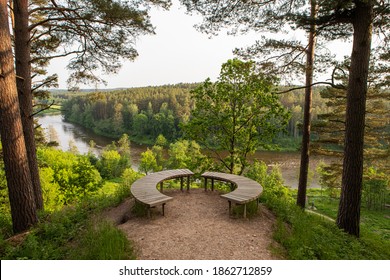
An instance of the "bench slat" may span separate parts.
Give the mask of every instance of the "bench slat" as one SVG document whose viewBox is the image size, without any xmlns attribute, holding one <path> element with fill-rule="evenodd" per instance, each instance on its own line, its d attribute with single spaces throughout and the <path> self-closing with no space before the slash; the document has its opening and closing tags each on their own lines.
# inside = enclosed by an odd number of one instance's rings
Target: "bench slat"
<svg viewBox="0 0 390 280">
<path fill-rule="evenodd" d="M 131 192 L 135 199 L 149 207 L 153 207 L 159 205 L 164 205 L 165 203 L 173 198 L 161 193 L 157 189 L 157 185 L 163 181 L 172 179 L 192 176 L 194 173 L 187 169 L 176 169 L 174 170 L 167 170 L 154 173 L 145 176 L 139 179 L 132 184 L 131 188 Z"/>
<path fill-rule="evenodd" d="M 257 182 L 249 178 L 237 175 L 218 172 L 206 172 L 201 175 L 206 179 L 214 179 L 222 181 L 236 185 L 236 189 L 229 193 L 220 196 L 229 201 L 229 208 L 230 206 L 230 201 L 238 204 L 245 204 L 252 201 L 257 199 L 261 194 L 263 190 L 262 186 Z M 244 209 L 244 217 L 246 216 L 246 212 Z"/>
</svg>

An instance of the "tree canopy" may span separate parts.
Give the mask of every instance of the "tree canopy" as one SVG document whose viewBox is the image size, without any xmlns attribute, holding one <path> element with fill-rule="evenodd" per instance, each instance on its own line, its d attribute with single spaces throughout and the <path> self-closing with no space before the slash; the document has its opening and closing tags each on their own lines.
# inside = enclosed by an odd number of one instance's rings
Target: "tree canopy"
<svg viewBox="0 0 390 280">
<path fill-rule="evenodd" d="M 234 59 L 223 64 L 217 81 L 213 83 L 208 79 L 191 93 L 195 102 L 195 106 L 190 120 L 185 126 L 185 134 L 214 152 L 217 158 L 230 173 L 242 173 L 247 164 L 247 157 L 260 147 L 267 148 L 274 136 L 285 128 L 289 115 L 286 110 L 280 103 L 277 96 L 272 93 L 275 80 L 271 77 L 266 77 L 256 71 L 254 62 L 244 62 Z M 228 156 L 224 156 L 219 150 L 228 150 Z"/>
</svg>

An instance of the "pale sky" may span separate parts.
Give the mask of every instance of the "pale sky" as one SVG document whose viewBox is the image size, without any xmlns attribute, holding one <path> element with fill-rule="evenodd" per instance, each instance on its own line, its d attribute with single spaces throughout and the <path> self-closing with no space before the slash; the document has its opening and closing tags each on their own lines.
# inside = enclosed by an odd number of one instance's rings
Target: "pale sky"
<svg viewBox="0 0 390 280">
<path fill-rule="evenodd" d="M 151 14 L 151 21 L 156 28 L 155 35 L 139 37 L 136 47 L 139 55 L 134 62 L 126 61 L 117 75 L 101 76 L 108 82 L 106 86 L 98 84 L 97 88 L 101 89 L 105 88 L 134 87 L 162 85 L 168 84 L 201 82 L 208 78 L 215 80 L 219 73 L 221 65 L 229 59 L 233 58 L 232 50 L 237 47 L 245 47 L 253 44 L 261 35 L 253 33 L 243 36 L 230 36 L 223 32 L 210 39 L 208 35 L 198 32 L 193 26 L 201 21 L 201 17 L 186 15 L 184 7 L 180 6 L 176 0 L 168 12 L 161 9 L 152 9 Z M 49 73 L 57 73 L 59 77 L 59 88 L 67 88 L 66 81 L 68 77 L 66 67 L 67 59 L 57 59 L 52 61 L 49 69 Z M 94 88 L 94 85 L 80 85 L 80 88 Z"/>
</svg>

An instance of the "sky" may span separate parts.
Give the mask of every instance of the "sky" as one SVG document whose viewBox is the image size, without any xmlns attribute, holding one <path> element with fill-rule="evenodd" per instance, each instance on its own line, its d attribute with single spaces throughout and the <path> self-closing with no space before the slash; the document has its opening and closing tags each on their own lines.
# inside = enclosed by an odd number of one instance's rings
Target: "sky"
<svg viewBox="0 0 390 280">
<path fill-rule="evenodd" d="M 80 88 L 98 88 L 96 89 L 139 87 L 184 83 L 202 82 L 208 78 L 215 81 L 218 76 L 222 64 L 228 60 L 234 57 L 232 52 L 234 48 L 250 46 L 259 38 L 261 34 L 251 33 L 246 35 L 236 36 L 227 35 L 225 31 L 211 38 L 206 34 L 201 33 L 195 29 L 194 25 L 201 22 L 201 17 L 186 14 L 185 9 L 176 0 L 168 12 L 161 9 L 151 9 L 151 20 L 155 28 L 156 35 L 143 36 L 138 38 L 136 46 L 139 56 L 133 61 L 124 61 L 121 70 L 116 74 L 102 77 L 107 81 L 107 85 L 80 85 Z M 53 60 L 48 69 L 51 74 L 55 73 L 59 74 L 59 88 L 63 89 L 67 88 L 68 71 L 66 69 L 67 59 L 62 58 Z"/>
</svg>

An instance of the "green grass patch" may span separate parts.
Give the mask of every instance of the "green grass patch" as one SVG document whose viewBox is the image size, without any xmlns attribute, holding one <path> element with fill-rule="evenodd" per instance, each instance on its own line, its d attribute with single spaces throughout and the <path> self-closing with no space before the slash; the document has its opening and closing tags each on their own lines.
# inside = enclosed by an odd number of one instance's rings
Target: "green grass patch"
<svg viewBox="0 0 390 280">
<path fill-rule="evenodd" d="M 276 144 L 278 147 L 277 151 L 282 151 L 286 152 L 289 151 L 289 152 L 293 151 L 297 151 L 300 149 L 301 143 L 302 142 L 301 137 L 297 138 L 291 137 L 278 137 L 274 139 L 273 144 Z"/>
<path fill-rule="evenodd" d="M 127 238 L 124 233 L 108 222 L 103 222 L 96 225 L 89 225 L 77 243 L 70 256 L 71 259 L 86 260 L 112 260 L 135 259 L 135 256 L 132 245 Z"/>
<path fill-rule="evenodd" d="M 286 249 L 286 258 L 291 259 L 357 259 L 390 259 L 390 241 L 388 237 L 388 219 L 384 213 L 373 213 L 362 208 L 361 231 L 361 237 L 357 238 L 349 235 L 338 228 L 335 223 L 322 217 L 305 212 L 296 206 L 294 199 L 272 198 L 269 199 L 265 198 L 265 202 L 269 208 L 273 210 L 278 217 L 274 238 L 278 242 Z M 309 206 L 313 201 L 317 212 L 333 218 L 337 216 L 338 200 L 316 196 L 320 190 L 308 191 Z"/>
<path fill-rule="evenodd" d="M 385 208 L 384 209 L 370 210 L 362 202 L 361 211 L 361 219 L 360 223 L 362 231 L 364 229 L 366 233 L 375 234 L 381 238 L 390 242 L 390 210 Z M 338 210 L 339 203 L 339 199 L 329 197 L 322 195 L 321 189 L 308 189 L 308 206 L 315 205 L 315 212 L 325 215 L 333 219 L 336 219 Z"/>
<path fill-rule="evenodd" d="M 148 206 L 137 201 L 136 200 L 131 210 L 132 213 L 137 217 L 145 217 L 147 216 Z"/>
<path fill-rule="evenodd" d="M 256 201 L 257 200 L 247 203 L 246 208 L 246 217 L 249 218 L 250 218 L 256 215 L 258 211 L 258 207 Z M 242 217 L 244 212 L 244 206 L 243 204 L 241 205 L 238 204 L 234 206 L 232 210 L 234 216 L 238 218 L 238 217 Z"/>
</svg>

